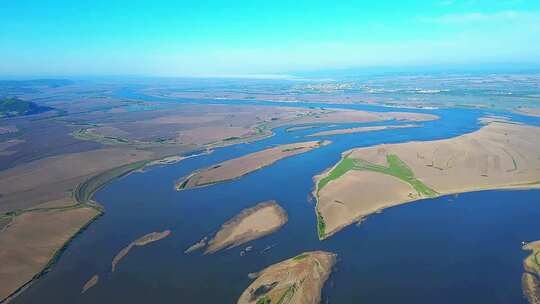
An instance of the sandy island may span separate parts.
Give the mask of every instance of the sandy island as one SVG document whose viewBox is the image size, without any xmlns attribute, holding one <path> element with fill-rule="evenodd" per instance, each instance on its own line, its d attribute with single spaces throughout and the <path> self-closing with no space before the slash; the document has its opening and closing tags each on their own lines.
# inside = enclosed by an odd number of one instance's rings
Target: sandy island
<svg viewBox="0 0 540 304">
<path fill-rule="evenodd" d="M 523 249 L 532 251 L 530 255 L 526 258 L 523 263 L 524 271 L 522 278 L 522 284 L 523 294 L 530 304 L 540 304 L 540 241 L 534 241 L 536 242 L 529 243 L 523 246 Z"/>
<path fill-rule="evenodd" d="M 166 230 L 162 232 L 153 232 L 145 235 L 139 238 L 131 243 L 126 247 L 121 250 L 113 259 L 111 266 L 111 271 L 114 272 L 118 264 L 129 252 L 134 246 L 144 246 L 151 243 L 162 239 L 170 235 L 171 231 L 170 230 Z"/>
<path fill-rule="evenodd" d="M 88 290 L 93 287 L 97 284 L 99 280 L 99 276 L 97 275 L 95 275 L 91 277 L 83 286 L 81 293 L 85 293 Z"/>
<path fill-rule="evenodd" d="M 322 125 L 308 125 L 306 126 L 296 126 L 290 127 L 285 129 L 286 132 L 293 132 L 298 131 L 307 130 L 315 128 L 322 127 Z"/>
<path fill-rule="evenodd" d="M 311 304 L 320 303 L 321 297 L 321 290 L 331 271 L 336 259 L 336 255 L 334 254 L 322 251 L 315 251 L 313 252 L 306 252 L 297 256 L 273 265 L 263 270 L 257 274 L 257 279 L 243 292 L 238 301 L 239 304 L 257 303 L 288 303 Z"/>
<path fill-rule="evenodd" d="M 419 127 L 422 125 L 414 124 L 406 124 L 402 125 L 394 125 L 378 126 L 374 126 L 358 127 L 342 129 L 323 131 L 311 134 L 306 136 L 325 136 L 345 134 L 360 133 L 365 132 L 385 130 L 392 129 L 409 128 L 414 127 Z"/>
<path fill-rule="evenodd" d="M 540 188 L 540 127 L 498 122 L 492 122 L 475 132 L 444 140 L 385 145 L 354 149 L 344 153 L 339 163 L 314 179 L 316 184 L 314 194 L 317 200 L 316 215 L 317 213 L 319 237 L 324 239 L 348 225 L 384 208 L 425 198 L 448 194 L 490 189 L 511 188 Z"/>
<path fill-rule="evenodd" d="M 257 239 L 272 233 L 281 228 L 288 220 L 287 214 L 284 209 L 279 206 L 275 201 L 268 201 L 260 203 L 253 207 L 245 209 L 222 225 L 219 230 L 210 241 L 206 244 L 206 237 L 188 248 L 184 253 L 188 253 L 206 247 L 205 254 L 216 252 L 224 248 L 232 248 L 253 240 Z"/>
<path fill-rule="evenodd" d="M 310 151 L 316 148 L 329 144 L 329 141 L 311 141 L 281 145 L 271 148 L 226 161 L 208 168 L 195 172 L 183 178 L 176 183 L 176 189 L 181 190 L 212 185 L 221 182 L 236 179 L 245 175 L 272 164 L 281 159 Z"/>
</svg>

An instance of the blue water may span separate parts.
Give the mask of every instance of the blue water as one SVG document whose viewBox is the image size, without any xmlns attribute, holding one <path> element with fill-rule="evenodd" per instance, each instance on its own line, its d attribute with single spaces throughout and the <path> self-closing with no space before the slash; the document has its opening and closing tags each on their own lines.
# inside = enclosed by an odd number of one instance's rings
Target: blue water
<svg viewBox="0 0 540 304">
<path fill-rule="evenodd" d="M 337 266 L 323 290 L 323 300 L 333 303 L 501 303 L 524 303 L 521 292 L 522 259 L 528 254 L 521 250 L 521 241 L 540 239 L 540 190 L 514 191 L 486 191 L 429 199 L 388 209 L 382 213 L 371 216 L 359 226 L 351 225 L 322 243 L 317 237 L 314 204 L 310 195 L 313 188 L 312 177 L 338 161 L 342 152 L 351 148 L 386 143 L 447 138 L 474 131 L 480 127 L 476 120 L 485 113 L 476 110 L 440 109 L 436 110 L 406 110 L 438 114 L 442 119 L 423 123 L 422 127 L 323 137 L 334 142 L 330 145 L 286 159 L 234 181 L 203 188 L 175 192 L 172 181 L 194 170 L 278 144 L 306 140 L 305 135 L 330 128 L 322 126 L 318 129 L 285 132 L 284 128 L 276 129 L 273 137 L 257 142 L 218 149 L 212 154 L 195 157 L 173 165 L 152 168 L 142 173 L 134 173 L 115 181 L 96 194 L 96 200 L 105 205 L 106 213 L 72 242 L 52 271 L 15 299 L 15 303 L 233 303 L 251 282 L 247 274 L 308 250 L 327 250 L 338 254 Z M 225 221 L 245 208 L 268 199 L 275 199 L 288 213 L 289 221 L 282 229 L 271 235 L 249 243 L 255 249 L 244 256 L 240 256 L 241 247 L 205 256 L 197 252 L 186 256 L 183 251 L 203 236 L 213 232 Z M 110 272 L 111 261 L 118 251 L 143 234 L 171 228 L 171 236 L 161 241 L 133 249 L 122 261 L 114 274 Z M 315 106 L 356 108 L 374 111 L 397 111 L 386 107 L 317 104 Z M 85 294 L 79 294 L 83 285 L 93 274 L 100 274 L 100 283 Z M 540 120 L 513 114 L 513 119 L 538 125 Z M 252 104 L 248 101 L 207 101 L 213 103 Z M 274 246 L 265 253 L 260 253 L 266 246 Z M 373 124 L 345 124 L 349 126 Z M 296 106 L 314 106 L 310 103 Z"/>
</svg>

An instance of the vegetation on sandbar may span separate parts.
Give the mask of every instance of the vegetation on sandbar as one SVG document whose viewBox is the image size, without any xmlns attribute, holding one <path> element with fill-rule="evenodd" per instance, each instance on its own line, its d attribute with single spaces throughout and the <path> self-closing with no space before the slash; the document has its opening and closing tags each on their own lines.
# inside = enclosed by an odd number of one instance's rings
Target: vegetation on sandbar
<svg viewBox="0 0 540 304">
<path fill-rule="evenodd" d="M 294 257 L 293 256 L 293 260 L 298 261 L 303 259 L 307 257 L 308 255 L 307 253 L 303 253 L 298 255 Z"/>
<path fill-rule="evenodd" d="M 438 195 L 437 192 L 426 185 L 415 177 L 413 172 L 408 165 L 404 162 L 395 154 L 390 154 L 386 156 L 388 165 L 388 166 L 379 165 L 363 160 L 350 158 L 348 155 L 344 156 L 340 162 L 324 177 L 317 183 L 316 194 L 318 196 L 319 191 L 327 185 L 330 181 L 335 180 L 342 176 L 350 170 L 364 170 L 371 171 L 393 176 L 411 185 L 418 193 L 420 195 L 427 197 L 434 197 Z M 324 218 L 318 210 L 316 210 L 317 216 L 317 227 L 319 239 L 325 239 L 325 226 Z"/>
<path fill-rule="evenodd" d="M 388 166 L 379 165 L 363 160 L 350 158 L 346 156 L 335 166 L 329 174 L 320 180 L 317 186 L 317 191 L 319 191 L 331 181 L 340 177 L 350 170 L 364 170 L 376 172 L 393 176 L 409 184 L 421 195 L 429 197 L 433 197 L 437 195 L 437 192 L 426 185 L 415 177 L 413 172 L 406 163 L 401 160 L 396 154 L 389 154 L 387 157 Z"/>
<path fill-rule="evenodd" d="M 323 217 L 319 211 L 317 209 L 317 228 L 319 239 L 323 239 L 325 236 L 326 224 Z"/>
</svg>

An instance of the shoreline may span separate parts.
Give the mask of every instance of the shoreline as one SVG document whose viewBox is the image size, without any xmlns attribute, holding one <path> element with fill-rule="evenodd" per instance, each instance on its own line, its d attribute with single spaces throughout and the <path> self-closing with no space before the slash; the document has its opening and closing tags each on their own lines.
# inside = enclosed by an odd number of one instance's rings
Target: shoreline
<svg viewBox="0 0 540 304">
<path fill-rule="evenodd" d="M 19 295 L 36 281 L 45 276 L 56 264 L 74 239 L 80 235 L 92 224 L 100 217 L 105 214 L 105 208 L 98 202 L 92 200 L 94 194 L 105 187 L 111 182 L 115 180 L 147 167 L 160 166 L 164 166 L 172 164 L 167 162 L 159 162 L 162 160 L 179 156 L 185 159 L 211 153 L 213 148 L 219 148 L 262 140 L 276 135 L 271 128 L 268 134 L 258 134 L 240 141 L 212 143 L 204 145 L 204 147 L 185 152 L 181 155 L 177 154 L 173 154 L 157 158 L 130 163 L 101 172 L 90 177 L 77 185 L 72 191 L 71 196 L 76 204 L 63 207 L 48 208 L 52 210 L 56 209 L 61 210 L 65 208 L 83 208 L 88 207 L 96 210 L 97 214 L 81 226 L 81 228 L 75 233 L 54 253 L 45 266 L 28 281 L 6 297 L 0 300 L 0 304 L 8 303 Z M 7 224 L 15 217 L 27 212 L 38 211 L 39 208 L 32 209 L 10 211 L 4 214 L 9 221 Z M 203 150 L 209 151 L 194 155 L 189 155 L 190 153 Z M 91 182 L 98 182 L 92 187 Z"/>
<path fill-rule="evenodd" d="M 224 223 L 212 239 L 208 241 L 204 254 L 211 254 L 224 249 L 230 249 L 253 240 L 255 240 L 273 233 L 282 228 L 288 221 L 288 216 L 285 210 L 275 201 L 271 200 L 265 202 L 259 203 L 253 207 L 245 209 Z M 275 215 L 278 219 L 279 223 L 270 229 L 258 232 L 252 229 L 243 234 L 242 234 L 229 240 L 226 240 L 243 221 L 253 215 L 267 208 L 271 208 Z"/>
<path fill-rule="evenodd" d="M 374 214 L 379 213 L 386 209 L 400 206 L 405 204 L 452 195 L 465 193 L 485 191 L 495 191 L 499 190 L 503 191 L 522 190 L 524 191 L 529 190 L 540 189 L 540 180 L 500 186 L 473 187 L 469 188 L 463 188 L 456 191 L 446 192 L 439 192 L 435 195 L 430 197 L 413 198 L 413 199 L 401 201 L 398 203 L 390 205 L 384 205 L 372 212 L 354 218 L 353 220 L 341 225 L 331 233 L 324 233 L 322 237 L 319 230 L 322 224 L 324 227 L 324 218 L 319 211 L 319 182 L 325 177 L 347 157 L 355 148 L 353 148 L 341 153 L 341 157 L 339 161 L 319 174 L 315 175 L 312 179 L 315 185 L 310 195 L 315 199 L 315 213 L 317 220 L 317 233 L 320 241 L 322 241 L 332 236 L 346 227 L 356 222 L 358 222 Z M 403 143 L 417 142 L 419 141 L 410 141 Z M 371 148 L 377 146 L 368 146 Z"/>
<path fill-rule="evenodd" d="M 234 161 L 244 157 L 249 156 L 282 146 L 289 145 L 308 143 L 310 142 L 300 142 L 273 146 L 269 148 L 258 151 L 251 153 L 235 158 L 227 160 L 211 166 L 200 169 L 194 171 L 188 175 L 180 178 L 175 181 L 174 184 L 176 191 L 181 191 L 206 187 L 221 183 L 233 181 L 237 180 L 245 176 L 269 166 L 273 165 L 278 161 L 300 154 L 309 152 L 315 149 L 331 144 L 331 140 L 318 140 L 316 146 L 310 147 L 301 147 L 297 150 L 306 149 L 306 151 L 296 153 L 279 158 L 269 163 L 258 166 L 253 169 L 239 175 L 229 178 L 216 180 L 211 182 L 203 183 L 188 187 L 188 184 L 193 177 L 205 172 L 221 167 L 223 163 Z"/>
<path fill-rule="evenodd" d="M 0 301 L 0 303 L 8 303 L 18 296 L 28 288 L 35 282 L 45 276 L 49 272 L 53 269 L 60 259 L 63 253 L 66 251 L 73 240 L 84 232 L 89 226 L 100 218 L 105 212 L 99 209 L 97 214 L 87 222 L 74 234 L 56 251 L 52 257 L 41 271 L 35 275 L 27 282 L 5 298 Z"/>
<path fill-rule="evenodd" d="M 443 197 L 448 196 L 469 193 L 488 191 L 520 191 L 535 190 L 540 189 L 540 181 L 533 184 L 520 184 L 504 186 L 500 187 L 489 188 L 484 188 L 464 189 L 459 191 L 446 193 L 440 193 L 437 196 L 431 197 L 418 198 L 400 202 L 396 204 L 388 205 L 383 206 L 372 212 L 358 217 L 346 224 L 341 225 L 339 229 L 331 233 L 327 234 L 322 238 L 318 238 L 322 241 L 332 236 L 340 231 L 344 228 L 356 222 L 362 222 L 366 218 L 382 212 L 387 209 L 390 209 L 395 207 L 399 207 L 405 204 L 414 203 L 424 201 L 430 199 L 434 199 Z M 318 198 L 314 196 L 316 203 L 315 211 L 318 213 L 317 205 L 318 203 Z"/>
</svg>

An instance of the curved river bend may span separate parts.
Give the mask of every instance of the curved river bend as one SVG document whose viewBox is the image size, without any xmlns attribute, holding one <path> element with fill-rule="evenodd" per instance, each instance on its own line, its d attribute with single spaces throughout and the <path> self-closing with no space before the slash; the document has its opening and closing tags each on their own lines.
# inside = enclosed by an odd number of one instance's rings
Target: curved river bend
<svg viewBox="0 0 540 304">
<path fill-rule="evenodd" d="M 459 109 L 407 110 L 437 114 L 442 119 L 423 123 L 423 128 L 409 128 L 323 137 L 334 141 L 330 145 L 286 159 L 234 181 L 208 187 L 176 192 L 172 181 L 197 169 L 275 145 L 305 140 L 304 136 L 328 127 L 286 133 L 283 128 L 274 130 L 277 135 L 258 142 L 221 148 L 211 154 L 188 159 L 177 164 L 153 168 L 141 173 L 133 173 L 112 183 L 96 194 L 95 199 L 105 206 L 106 213 L 72 242 L 53 269 L 12 302 L 19 303 L 234 303 L 251 281 L 246 275 L 307 250 L 325 250 L 339 254 L 337 265 L 323 291 L 323 300 L 332 303 L 525 303 L 521 290 L 522 259 L 528 254 L 521 250 L 521 241 L 538 239 L 540 228 L 539 190 L 515 191 L 486 191 L 429 199 L 388 209 L 370 217 L 359 226 L 351 225 L 324 242 L 318 241 L 313 201 L 310 196 L 313 186 L 312 177 L 338 161 L 342 151 L 355 147 L 420 140 L 449 138 L 479 129 L 477 119 L 486 113 L 480 111 Z M 282 229 L 269 236 L 249 243 L 255 249 L 240 257 L 241 247 L 206 256 L 199 253 L 185 255 L 183 251 L 202 237 L 214 231 L 225 221 L 243 209 L 265 200 L 276 200 L 288 213 L 289 221 Z M 114 273 L 110 273 L 111 261 L 118 251 L 147 232 L 172 230 L 170 237 L 131 251 Z M 316 106 L 348 108 L 376 111 L 395 111 L 399 109 L 368 106 L 313 104 L 299 104 L 294 106 Z M 81 295 L 81 288 L 95 274 L 99 275 L 99 284 Z M 514 120 L 540 125 L 540 120 L 512 114 Z M 254 104 L 246 101 L 207 101 L 211 103 Z M 124 97 L 143 99 L 148 97 L 122 91 Z M 374 125 L 378 123 L 348 124 L 344 126 Z M 264 105 L 285 105 L 265 101 Z M 262 252 L 269 245 L 271 250 Z"/>
</svg>

